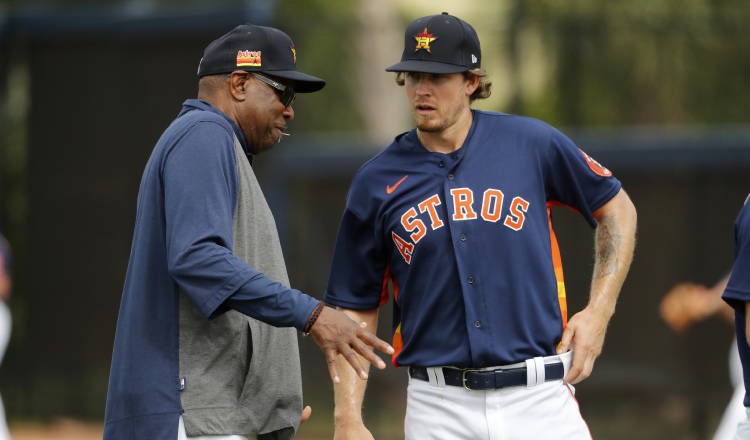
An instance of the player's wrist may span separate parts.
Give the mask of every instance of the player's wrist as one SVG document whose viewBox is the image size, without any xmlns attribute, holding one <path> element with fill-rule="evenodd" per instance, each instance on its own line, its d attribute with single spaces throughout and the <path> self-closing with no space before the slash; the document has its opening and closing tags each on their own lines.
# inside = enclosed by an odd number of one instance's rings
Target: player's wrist
<svg viewBox="0 0 750 440">
<path fill-rule="evenodd" d="M 598 317 L 601 321 L 605 322 L 609 322 L 615 312 L 614 307 L 609 304 L 606 304 L 603 300 L 598 302 L 589 304 L 586 308 L 593 316 Z"/>
<path fill-rule="evenodd" d="M 359 426 L 364 424 L 361 415 L 361 411 L 355 410 L 340 411 L 336 410 L 334 414 L 334 423 L 337 428 L 344 428 L 352 426 Z"/>
</svg>

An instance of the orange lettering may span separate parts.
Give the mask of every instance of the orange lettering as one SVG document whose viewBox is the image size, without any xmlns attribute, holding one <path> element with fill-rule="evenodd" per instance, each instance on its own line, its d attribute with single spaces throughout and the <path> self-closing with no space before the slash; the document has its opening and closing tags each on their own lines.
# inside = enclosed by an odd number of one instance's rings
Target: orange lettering
<svg viewBox="0 0 750 440">
<path fill-rule="evenodd" d="M 402 215 L 401 219 L 401 223 L 405 229 L 409 232 L 416 231 L 411 234 L 412 242 L 417 243 L 426 233 L 426 228 L 423 222 L 419 219 L 414 219 L 417 215 L 415 208 L 411 207 L 406 213 Z"/>
<path fill-rule="evenodd" d="M 525 219 L 525 214 L 527 211 L 530 203 L 526 201 L 520 197 L 515 197 L 511 203 L 510 209 L 512 213 L 505 217 L 504 225 L 518 232 L 523 226 Z"/>
<path fill-rule="evenodd" d="M 423 213 L 427 211 L 431 220 L 431 226 L 433 230 L 435 230 L 443 226 L 444 224 L 437 214 L 436 206 L 442 204 L 437 194 L 433 196 L 420 203 L 418 206 L 421 212 Z"/>
<path fill-rule="evenodd" d="M 471 205 L 473 204 L 473 193 L 471 189 L 467 188 L 458 188 L 456 189 L 451 189 L 451 193 L 453 197 L 454 207 L 453 219 L 457 221 L 462 220 L 472 220 L 477 218 L 477 214 L 473 209 Z"/>
<path fill-rule="evenodd" d="M 482 207 L 482 218 L 487 221 L 496 222 L 500 219 L 504 196 L 501 190 L 494 189 L 485 190 Z"/>
<path fill-rule="evenodd" d="M 414 248 L 414 244 L 408 242 L 403 239 L 393 232 L 392 233 L 392 238 L 399 252 L 408 265 L 410 262 Z"/>
</svg>

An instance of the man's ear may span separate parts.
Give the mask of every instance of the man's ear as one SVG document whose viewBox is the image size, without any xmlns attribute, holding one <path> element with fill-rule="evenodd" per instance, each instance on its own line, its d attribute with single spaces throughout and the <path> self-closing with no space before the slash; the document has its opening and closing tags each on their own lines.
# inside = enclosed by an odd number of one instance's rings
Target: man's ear
<svg viewBox="0 0 750 440">
<path fill-rule="evenodd" d="M 236 71 L 231 74 L 229 81 L 230 92 L 234 99 L 240 101 L 244 101 L 249 91 L 247 89 L 249 85 L 248 80 L 251 76 L 241 71 Z"/>
<path fill-rule="evenodd" d="M 467 96 L 471 95 L 475 92 L 479 85 L 482 78 L 476 75 L 470 75 L 467 86 Z"/>
</svg>

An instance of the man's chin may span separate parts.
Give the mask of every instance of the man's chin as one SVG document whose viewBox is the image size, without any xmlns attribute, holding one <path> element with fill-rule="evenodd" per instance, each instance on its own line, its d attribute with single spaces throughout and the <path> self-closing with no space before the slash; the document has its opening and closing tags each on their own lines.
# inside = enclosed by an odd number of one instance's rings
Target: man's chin
<svg viewBox="0 0 750 440">
<path fill-rule="evenodd" d="M 248 145 L 248 153 L 254 155 L 256 155 L 264 152 L 273 149 L 277 142 L 268 141 L 260 145 L 253 145 L 255 146 Z"/>
<path fill-rule="evenodd" d="M 441 130 L 441 127 L 436 123 L 432 121 L 420 121 L 422 122 L 417 122 L 416 126 L 420 131 L 425 132 L 437 132 Z"/>
</svg>

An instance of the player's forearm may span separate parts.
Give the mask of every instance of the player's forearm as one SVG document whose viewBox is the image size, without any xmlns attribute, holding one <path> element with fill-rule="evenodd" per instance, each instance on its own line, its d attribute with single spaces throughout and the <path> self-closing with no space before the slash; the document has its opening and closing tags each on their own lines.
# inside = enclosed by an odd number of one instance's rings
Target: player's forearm
<svg viewBox="0 0 750 440">
<path fill-rule="evenodd" d="M 340 378 L 340 382 L 334 385 L 334 398 L 335 404 L 334 419 L 336 424 L 351 422 L 362 422 L 361 410 L 367 381 L 361 379 L 349 365 L 346 360 L 339 355 L 336 360 Z M 369 375 L 369 370 L 370 364 L 360 356 L 359 359 L 365 369 Z"/>
<path fill-rule="evenodd" d="M 599 222 L 596 233 L 595 246 L 595 264 L 592 278 L 591 295 L 589 307 L 603 314 L 608 320 L 614 312 L 617 298 L 631 264 L 635 245 L 637 218 L 636 210 L 625 192 L 621 191 L 613 199 L 595 213 Z"/>
<path fill-rule="evenodd" d="M 361 379 L 342 356 L 338 356 L 336 360 L 340 378 L 340 382 L 334 385 L 334 395 L 335 407 L 334 416 L 336 424 L 349 423 L 362 423 L 361 412 L 367 381 Z M 365 322 L 367 325 L 366 329 L 374 334 L 377 327 L 377 310 L 371 311 L 357 311 L 338 308 L 358 323 Z M 360 361 L 367 372 L 369 373 L 370 363 L 360 356 L 358 356 Z"/>
</svg>

